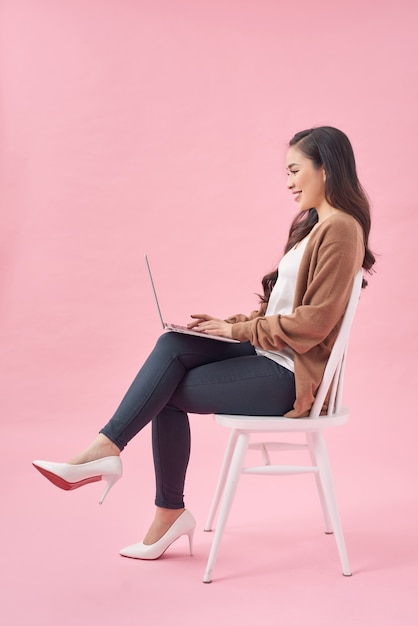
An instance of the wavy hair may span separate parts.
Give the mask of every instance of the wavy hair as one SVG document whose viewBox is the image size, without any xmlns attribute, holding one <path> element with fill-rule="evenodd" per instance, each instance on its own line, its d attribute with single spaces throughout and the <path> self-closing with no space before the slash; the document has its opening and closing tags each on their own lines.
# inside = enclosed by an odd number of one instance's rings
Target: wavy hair
<svg viewBox="0 0 418 626">
<path fill-rule="evenodd" d="M 367 195 L 358 179 L 354 154 L 349 138 L 341 131 L 328 125 L 297 132 L 289 142 L 289 146 L 296 146 L 312 163 L 314 167 L 318 169 L 323 166 L 326 173 L 325 188 L 325 198 L 330 205 L 354 217 L 362 227 L 365 246 L 365 252 L 362 267 L 371 274 L 375 261 L 375 257 L 369 247 L 368 243 L 371 224 L 370 207 Z M 296 244 L 307 236 L 318 221 L 318 217 L 315 207 L 297 214 L 290 227 L 288 239 L 284 250 L 285 254 Z M 262 278 L 263 294 L 260 301 L 267 303 L 278 276 L 278 268 Z M 363 287 L 368 283 L 363 280 Z"/>
</svg>

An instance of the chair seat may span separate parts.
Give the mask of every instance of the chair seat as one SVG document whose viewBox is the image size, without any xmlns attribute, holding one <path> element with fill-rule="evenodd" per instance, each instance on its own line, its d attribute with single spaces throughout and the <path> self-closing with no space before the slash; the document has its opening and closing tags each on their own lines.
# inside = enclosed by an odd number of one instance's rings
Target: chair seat
<svg viewBox="0 0 418 626">
<path fill-rule="evenodd" d="M 336 414 L 330 416 L 326 415 L 314 418 L 309 417 L 303 418 L 289 418 L 282 416 L 256 416 L 246 415 L 216 414 L 215 419 L 217 423 L 225 427 L 241 431 L 262 432 L 312 432 L 321 431 L 328 428 L 344 425 L 347 421 L 349 416 L 349 409 L 342 406 Z"/>
</svg>

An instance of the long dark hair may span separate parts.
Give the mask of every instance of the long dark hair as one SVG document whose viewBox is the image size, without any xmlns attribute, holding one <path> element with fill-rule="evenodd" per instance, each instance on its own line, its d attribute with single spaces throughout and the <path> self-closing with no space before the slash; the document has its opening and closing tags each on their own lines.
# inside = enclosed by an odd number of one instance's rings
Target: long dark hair
<svg viewBox="0 0 418 626">
<path fill-rule="evenodd" d="M 306 157 L 312 161 L 314 167 L 318 169 L 323 166 L 326 173 L 325 188 L 325 198 L 330 205 L 353 216 L 359 223 L 363 230 L 365 246 L 365 253 L 362 267 L 370 273 L 375 262 L 375 258 L 368 246 L 368 242 L 371 224 L 369 200 L 359 181 L 356 170 L 355 158 L 349 138 L 341 131 L 328 125 L 297 132 L 289 142 L 289 146 L 296 146 Z M 292 222 L 284 252 L 288 252 L 293 246 L 306 237 L 318 221 L 318 217 L 315 207 L 298 214 Z M 263 291 L 262 301 L 267 303 L 278 276 L 277 269 L 264 277 L 262 281 Z"/>
</svg>

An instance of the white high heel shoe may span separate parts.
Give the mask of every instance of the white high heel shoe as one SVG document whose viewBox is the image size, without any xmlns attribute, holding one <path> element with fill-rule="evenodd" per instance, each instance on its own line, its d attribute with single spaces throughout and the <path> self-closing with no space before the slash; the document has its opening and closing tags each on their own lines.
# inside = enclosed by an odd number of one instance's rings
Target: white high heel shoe
<svg viewBox="0 0 418 626">
<path fill-rule="evenodd" d="M 122 475 L 122 464 L 119 456 L 110 456 L 82 464 L 76 464 L 58 463 L 40 460 L 33 461 L 34 467 L 43 475 L 55 485 L 60 488 L 66 490 L 74 490 L 86 484 L 102 480 L 106 481 L 106 487 L 98 504 L 102 504 L 106 496 L 110 489 Z"/>
<path fill-rule="evenodd" d="M 122 556 L 139 559 L 148 560 L 155 560 L 161 557 L 171 544 L 183 535 L 188 535 L 190 555 L 193 555 L 193 538 L 196 525 L 196 521 L 188 510 L 185 510 L 172 525 L 163 536 L 163 537 L 153 544 L 147 545 L 141 542 L 123 548 L 120 552 Z"/>
</svg>

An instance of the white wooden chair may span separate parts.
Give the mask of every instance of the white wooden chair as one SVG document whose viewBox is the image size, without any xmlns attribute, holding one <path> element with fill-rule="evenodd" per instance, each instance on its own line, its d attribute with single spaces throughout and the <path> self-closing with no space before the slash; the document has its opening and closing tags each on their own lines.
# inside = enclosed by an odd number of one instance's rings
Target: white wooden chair
<svg viewBox="0 0 418 626">
<path fill-rule="evenodd" d="M 217 485 L 204 531 L 211 531 L 214 520 L 220 501 L 221 505 L 203 582 L 208 583 L 212 581 L 212 574 L 223 534 L 241 474 L 262 474 L 273 475 L 311 473 L 315 476 L 325 523 L 325 532 L 329 534 L 334 533 L 344 576 L 351 576 L 350 568 L 334 489 L 331 469 L 323 434 L 325 430 L 346 423 L 349 415 L 348 409 L 342 406 L 342 393 L 344 364 L 350 330 L 359 298 L 362 284 L 362 270 L 355 279 L 351 295 L 340 330 L 327 363 L 323 378 L 310 413 L 309 417 L 293 419 L 280 416 L 214 415 L 217 423 L 232 430 L 229 439 Z M 273 465 L 270 458 L 270 451 L 290 450 L 306 449 L 310 457 L 310 465 Z M 271 435 L 279 433 L 303 433 L 305 438 L 303 443 L 290 443 L 274 441 L 250 442 L 253 433 L 265 433 Z M 264 463 L 256 466 L 244 466 L 248 449 L 260 449 Z M 321 416 L 321 409 L 329 389 L 331 389 L 327 415 Z"/>
</svg>

